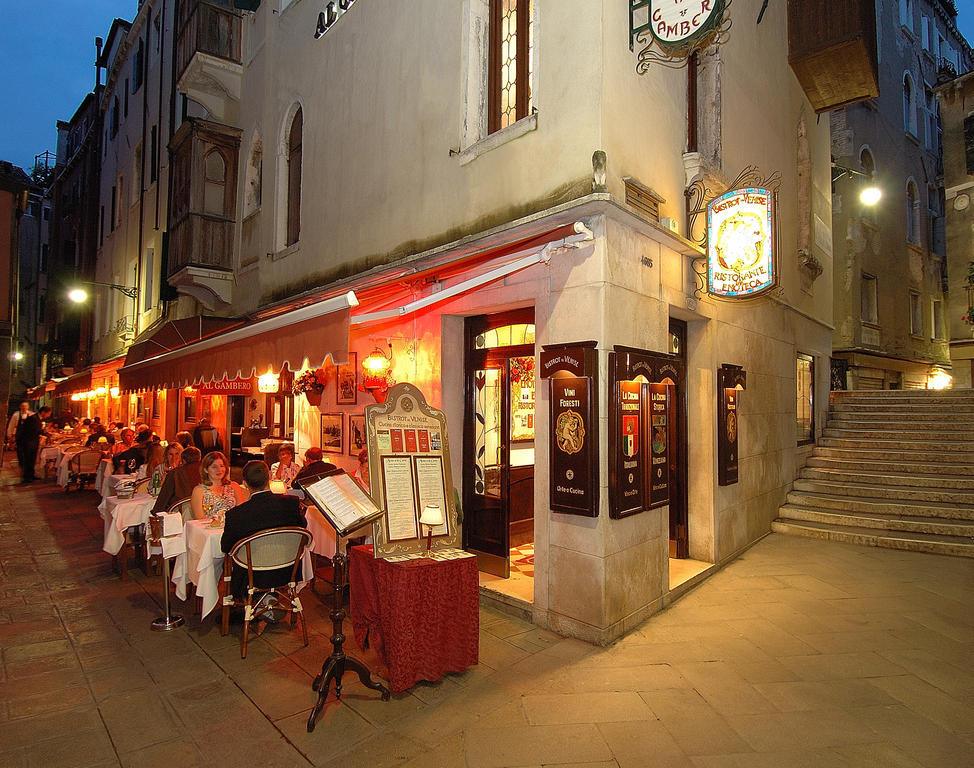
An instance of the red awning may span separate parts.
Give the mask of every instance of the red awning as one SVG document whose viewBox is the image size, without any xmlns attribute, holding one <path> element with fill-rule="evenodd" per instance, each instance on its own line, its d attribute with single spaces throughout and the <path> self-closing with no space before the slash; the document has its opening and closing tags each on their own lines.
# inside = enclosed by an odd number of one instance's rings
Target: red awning
<svg viewBox="0 0 974 768">
<path fill-rule="evenodd" d="M 91 389 L 91 369 L 86 369 L 67 378 L 56 385 L 54 392 L 54 397 L 62 397 L 69 396 L 74 393 L 87 391 Z"/>
<path fill-rule="evenodd" d="M 119 371 L 119 387 L 124 392 L 132 392 L 183 387 L 188 385 L 228 379 L 249 378 L 269 370 L 279 372 L 285 365 L 294 371 L 307 367 L 321 367 L 329 357 L 336 363 L 347 363 L 349 310 L 358 303 L 354 293 L 350 292 L 264 320 L 239 325 L 233 329 L 148 357 L 142 357 L 146 348 L 138 350 L 133 346 L 124 366 Z"/>
<path fill-rule="evenodd" d="M 167 322 L 162 324 L 149 335 L 129 347 L 123 361 L 126 366 L 185 346 L 244 324 L 245 320 L 241 318 L 221 318 L 198 315 L 191 317 Z"/>
</svg>

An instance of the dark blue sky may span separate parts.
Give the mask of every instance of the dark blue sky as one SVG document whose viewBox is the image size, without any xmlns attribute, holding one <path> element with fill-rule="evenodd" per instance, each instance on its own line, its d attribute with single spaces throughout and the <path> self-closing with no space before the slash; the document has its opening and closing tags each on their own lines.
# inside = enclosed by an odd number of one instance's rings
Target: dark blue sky
<svg viewBox="0 0 974 768">
<path fill-rule="evenodd" d="M 32 167 L 34 156 L 47 149 L 56 150 L 56 120 L 68 120 L 94 83 L 94 37 L 106 37 L 114 17 L 132 19 L 139 4 L 135 0 L 0 0 L 0 95 L 0 159 L 10 161 L 28 170 Z M 974 40 L 974 1 L 957 0 L 959 28 L 969 41 Z"/>
</svg>

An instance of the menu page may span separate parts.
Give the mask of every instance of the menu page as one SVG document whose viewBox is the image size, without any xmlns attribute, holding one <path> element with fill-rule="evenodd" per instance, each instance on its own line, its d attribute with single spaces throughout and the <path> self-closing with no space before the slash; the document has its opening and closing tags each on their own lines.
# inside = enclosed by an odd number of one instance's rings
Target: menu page
<svg viewBox="0 0 974 768">
<path fill-rule="evenodd" d="M 340 530 L 348 530 L 356 523 L 378 510 L 363 493 L 358 496 L 349 493 L 346 482 L 340 482 L 339 478 L 351 480 L 345 475 L 325 476 L 304 489 L 324 512 L 330 517 L 332 523 Z"/>
<path fill-rule="evenodd" d="M 419 506 L 421 510 L 428 504 L 438 505 L 444 516 L 444 524 L 432 528 L 434 536 L 447 535 L 449 531 L 448 524 L 448 512 L 444 492 L 443 462 L 441 456 L 415 456 L 414 458 L 419 496 Z"/>
<path fill-rule="evenodd" d="M 389 541 L 417 538 L 419 534 L 417 520 L 415 498 L 412 477 L 411 461 L 409 456 L 394 456 L 388 455 L 382 457 L 382 478 L 389 536 Z"/>
</svg>

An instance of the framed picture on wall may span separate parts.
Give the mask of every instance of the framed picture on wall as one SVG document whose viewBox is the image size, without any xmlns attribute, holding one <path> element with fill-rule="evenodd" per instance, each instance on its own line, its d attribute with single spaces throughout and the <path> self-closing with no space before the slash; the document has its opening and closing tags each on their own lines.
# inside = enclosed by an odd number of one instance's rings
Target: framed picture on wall
<svg viewBox="0 0 974 768">
<path fill-rule="evenodd" d="M 348 363 L 337 366 L 336 390 L 337 404 L 342 405 L 348 404 L 352 405 L 356 404 L 357 394 L 356 395 L 357 379 L 357 353 L 353 352 L 348 352 L 349 359 Z"/>
<path fill-rule="evenodd" d="M 343 432 L 344 434 L 343 422 L 344 414 L 340 412 L 334 413 L 325 413 L 320 415 L 321 423 L 321 439 L 320 446 L 323 452 L 339 454 L 343 452 Z"/>
<path fill-rule="evenodd" d="M 206 418 L 207 419 L 211 418 L 211 400 L 210 396 L 201 396 L 200 401 L 200 419 Z"/>
<path fill-rule="evenodd" d="M 351 456 L 357 456 L 362 449 L 367 447 L 365 415 L 352 415 L 350 414 L 348 418 L 348 430 L 349 434 L 348 447 L 348 454 Z"/>
</svg>

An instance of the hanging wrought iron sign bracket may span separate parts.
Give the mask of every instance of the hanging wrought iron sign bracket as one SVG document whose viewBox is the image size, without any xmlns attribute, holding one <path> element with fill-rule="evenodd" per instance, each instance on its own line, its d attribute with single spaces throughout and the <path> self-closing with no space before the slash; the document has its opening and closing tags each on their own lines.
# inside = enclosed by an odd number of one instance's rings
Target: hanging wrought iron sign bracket
<svg viewBox="0 0 974 768">
<path fill-rule="evenodd" d="M 726 13 L 733 0 L 630 0 L 629 49 L 634 51 L 636 42 L 643 46 L 638 53 L 637 74 L 645 74 L 654 63 L 677 69 L 685 66 L 691 54 L 711 45 L 718 45 L 724 42 L 733 22 Z"/>
</svg>

